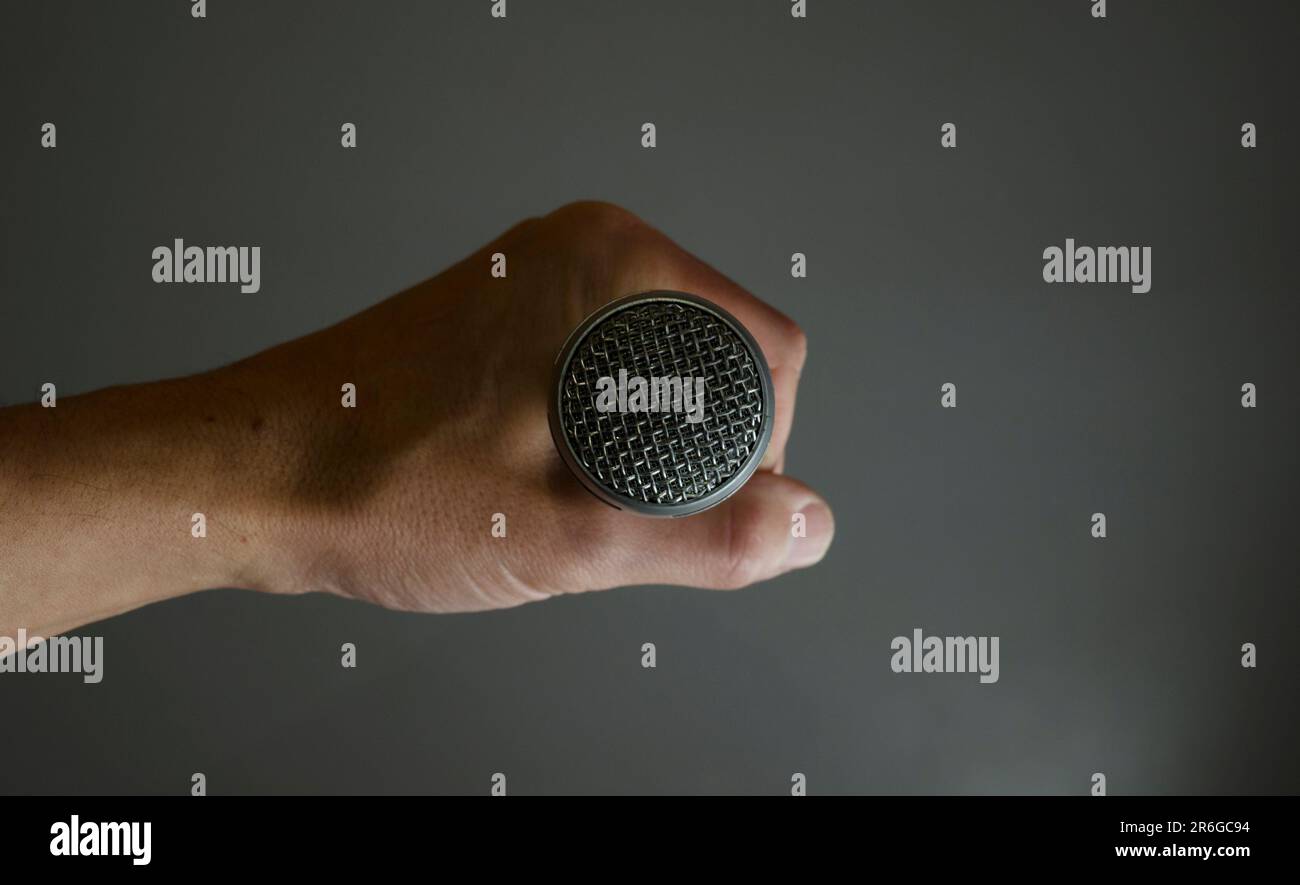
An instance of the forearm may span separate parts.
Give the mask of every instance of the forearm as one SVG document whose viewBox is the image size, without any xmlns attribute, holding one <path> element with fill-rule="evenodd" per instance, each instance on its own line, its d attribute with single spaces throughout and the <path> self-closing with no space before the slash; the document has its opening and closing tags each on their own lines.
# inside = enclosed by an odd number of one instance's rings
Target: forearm
<svg viewBox="0 0 1300 885">
<path fill-rule="evenodd" d="M 0 635 L 14 636 L 19 628 L 43 637 L 152 602 L 211 587 L 258 585 L 261 574 L 252 567 L 270 524 L 253 504 L 254 496 L 240 492 L 240 461 L 249 449 L 234 438 L 233 404 L 212 392 L 212 380 L 203 377 L 103 390 L 83 396 L 60 398 L 53 409 L 34 405 L 0 409 Z M 195 537 L 193 514 L 204 513 L 206 537 Z"/>
</svg>

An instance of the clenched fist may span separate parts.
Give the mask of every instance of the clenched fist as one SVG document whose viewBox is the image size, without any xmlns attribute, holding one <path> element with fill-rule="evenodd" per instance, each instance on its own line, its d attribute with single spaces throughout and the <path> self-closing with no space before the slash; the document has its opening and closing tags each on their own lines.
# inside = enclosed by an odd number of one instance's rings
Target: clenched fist
<svg viewBox="0 0 1300 885">
<path fill-rule="evenodd" d="M 576 203 L 519 224 L 456 266 L 339 324 L 206 374 L 60 399 L 52 410 L 33 405 L 0 410 L 0 631 L 47 635 L 164 598 L 221 585 L 284 593 L 325 591 L 405 610 L 444 612 L 500 608 L 559 594 L 640 583 L 736 588 L 820 561 L 832 539 L 830 508 L 813 490 L 781 473 L 807 343 L 796 325 L 625 211 L 603 203 Z M 554 359 L 566 337 L 595 308 L 622 295 L 660 289 L 693 292 L 721 306 L 748 327 L 766 356 L 774 381 L 776 423 L 762 469 L 721 506 L 680 520 L 651 519 L 609 508 L 587 492 L 563 465 L 550 436 L 546 411 Z M 491 274 L 494 252 L 507 256 L 508 275 Z M 202 513 L 205 532 L 196 538 L 194 515 Z"/>
</svg>

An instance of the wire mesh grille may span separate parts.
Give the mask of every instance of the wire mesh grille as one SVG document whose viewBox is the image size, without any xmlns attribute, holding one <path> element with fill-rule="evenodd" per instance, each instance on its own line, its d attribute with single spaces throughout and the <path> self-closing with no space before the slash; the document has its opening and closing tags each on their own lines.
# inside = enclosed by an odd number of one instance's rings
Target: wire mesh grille
<svg viewBox="0 0 1300 885">
<path fill-rule="evenodd" d="M 690 503 L 713 492 L 742 470 L 759 446 L 765 418 L 761 370 L 746 342 L 722 319 L 708 311 L 682 302 L 658 300 L 632 304 L 599 322 L 576 345 L 560 387 L 560 423 L 577 460 L 594 480 L 615 494 L 646 503 L 668 505 Z M 629 378 L 703 378 L 703 418 L 692 424 L 685 410 L 631 411 L 599 411 L 596 406 L 600 378 L 618 379 L 622 369 Z"/>
</svg>

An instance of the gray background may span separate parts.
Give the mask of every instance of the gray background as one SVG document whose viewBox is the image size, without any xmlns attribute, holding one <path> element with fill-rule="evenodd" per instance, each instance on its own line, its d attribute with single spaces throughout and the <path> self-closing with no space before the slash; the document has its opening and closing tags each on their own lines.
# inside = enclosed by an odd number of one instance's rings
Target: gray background
<svg viewBox="0 0 1300 885">
<path fill-rule="evenodd" d="M 0 677 L 0 793 L 184 792 L 200 770 L 214 793 L 487 792 L 492 772 L 507 772 L 511 792 L 787 792 L 792 771 L 807 773 L 810 792 L 1086 793 L 1092 772 L 1106 772 L 1111 793 L 1297 793 L 1297 565 L 1296 154 L 1297 12 L 1289 4 L 1111 1 L 1107 20 L 1091 19 L 1088 2 L 811 2 L 807 21 L 792 21 L 786 0 L 591 2 L 509 0 L 509 19 L 492 20 L 486 0 L 433 3 L 210 3 L 203 22 L 182 2 L 19 2 L 3 11 L 3 262 L 0 266 L 0 401 L 31 401 L 47 379 L 65 394 L 211 368 L 338 320 L 452 263 L 517 220 L 584 196 L 622 203 L 800 322 L 811 338 L 788 469 L 826 492 L 837 511 L 838 539 L 823 565 L 735 594 L 643 587 L 478 615 L 414 617 L 329 598 L 282 599 L 219 590 L 137 611 L 83 631 L 106 637 L 106 681 L 85 686 L 77 676 Z M 152 285 L 150 249 L 173 239 L 263 245 L 263 291 Z M 1153 246 L 1153 290 L 1043 284 L 1041 251 L 1070 235 L 1081 243 Z M 929 633 L 1001 636 L 1001 681 L 982 686 L 973 675 L 893 675 L 889 640 L 920 625 Z M 340 642 L 359 644 L 359 669 L 339 668 Z M 358 123 L 359 148 L 339 148 L 340 122 Z M 58 149 L 39 148 L 39 125 L 58 123 Z M 939 125 L 957 122 L 959 148 L 940 149 Z M 1108 513 L 1110 538 L 1089 537 L 1092 512 Z M 957 410 L 938 407 L 943 381 L 959 385 Z M 789 255 L 808 253 L 809 278 L 790 278 Z M 1239 407 L 1242 382 L 1259 385 L 1259 409 Z M 658 643 L 658 670 L 639 667 L 643 641 Z M 1244 641 L 1259 644 L 1259 670 L 1239 666 Z M 659 125 L 657 150 L 638 146 L 644 120 Z M 1241 122 L 1258 124 L 1259 148 L 1240 148 Z"/>
</svg>

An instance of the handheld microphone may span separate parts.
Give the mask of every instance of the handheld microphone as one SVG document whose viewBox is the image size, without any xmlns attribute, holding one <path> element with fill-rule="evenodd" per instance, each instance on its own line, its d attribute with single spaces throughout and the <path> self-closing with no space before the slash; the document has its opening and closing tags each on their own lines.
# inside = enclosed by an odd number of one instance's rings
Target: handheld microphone
<svg viewBox="0 0 1300 885">
<path fill-rule="evenodd" d="M 623 297 L 597 310 L 577 327 L 558 354 L 548 412 L 552 436 L 562 459 L 588 490 L 613 507 L 649 516 L 678 517 L 700 512 L 718 504 L 739 489 L 759 466 L 772 434 L 774 415 L 772 378 L 762 352 L 749 332 L 731 315 L 702 297 L 680 292 L 656 291 Z"/>
</svg>

